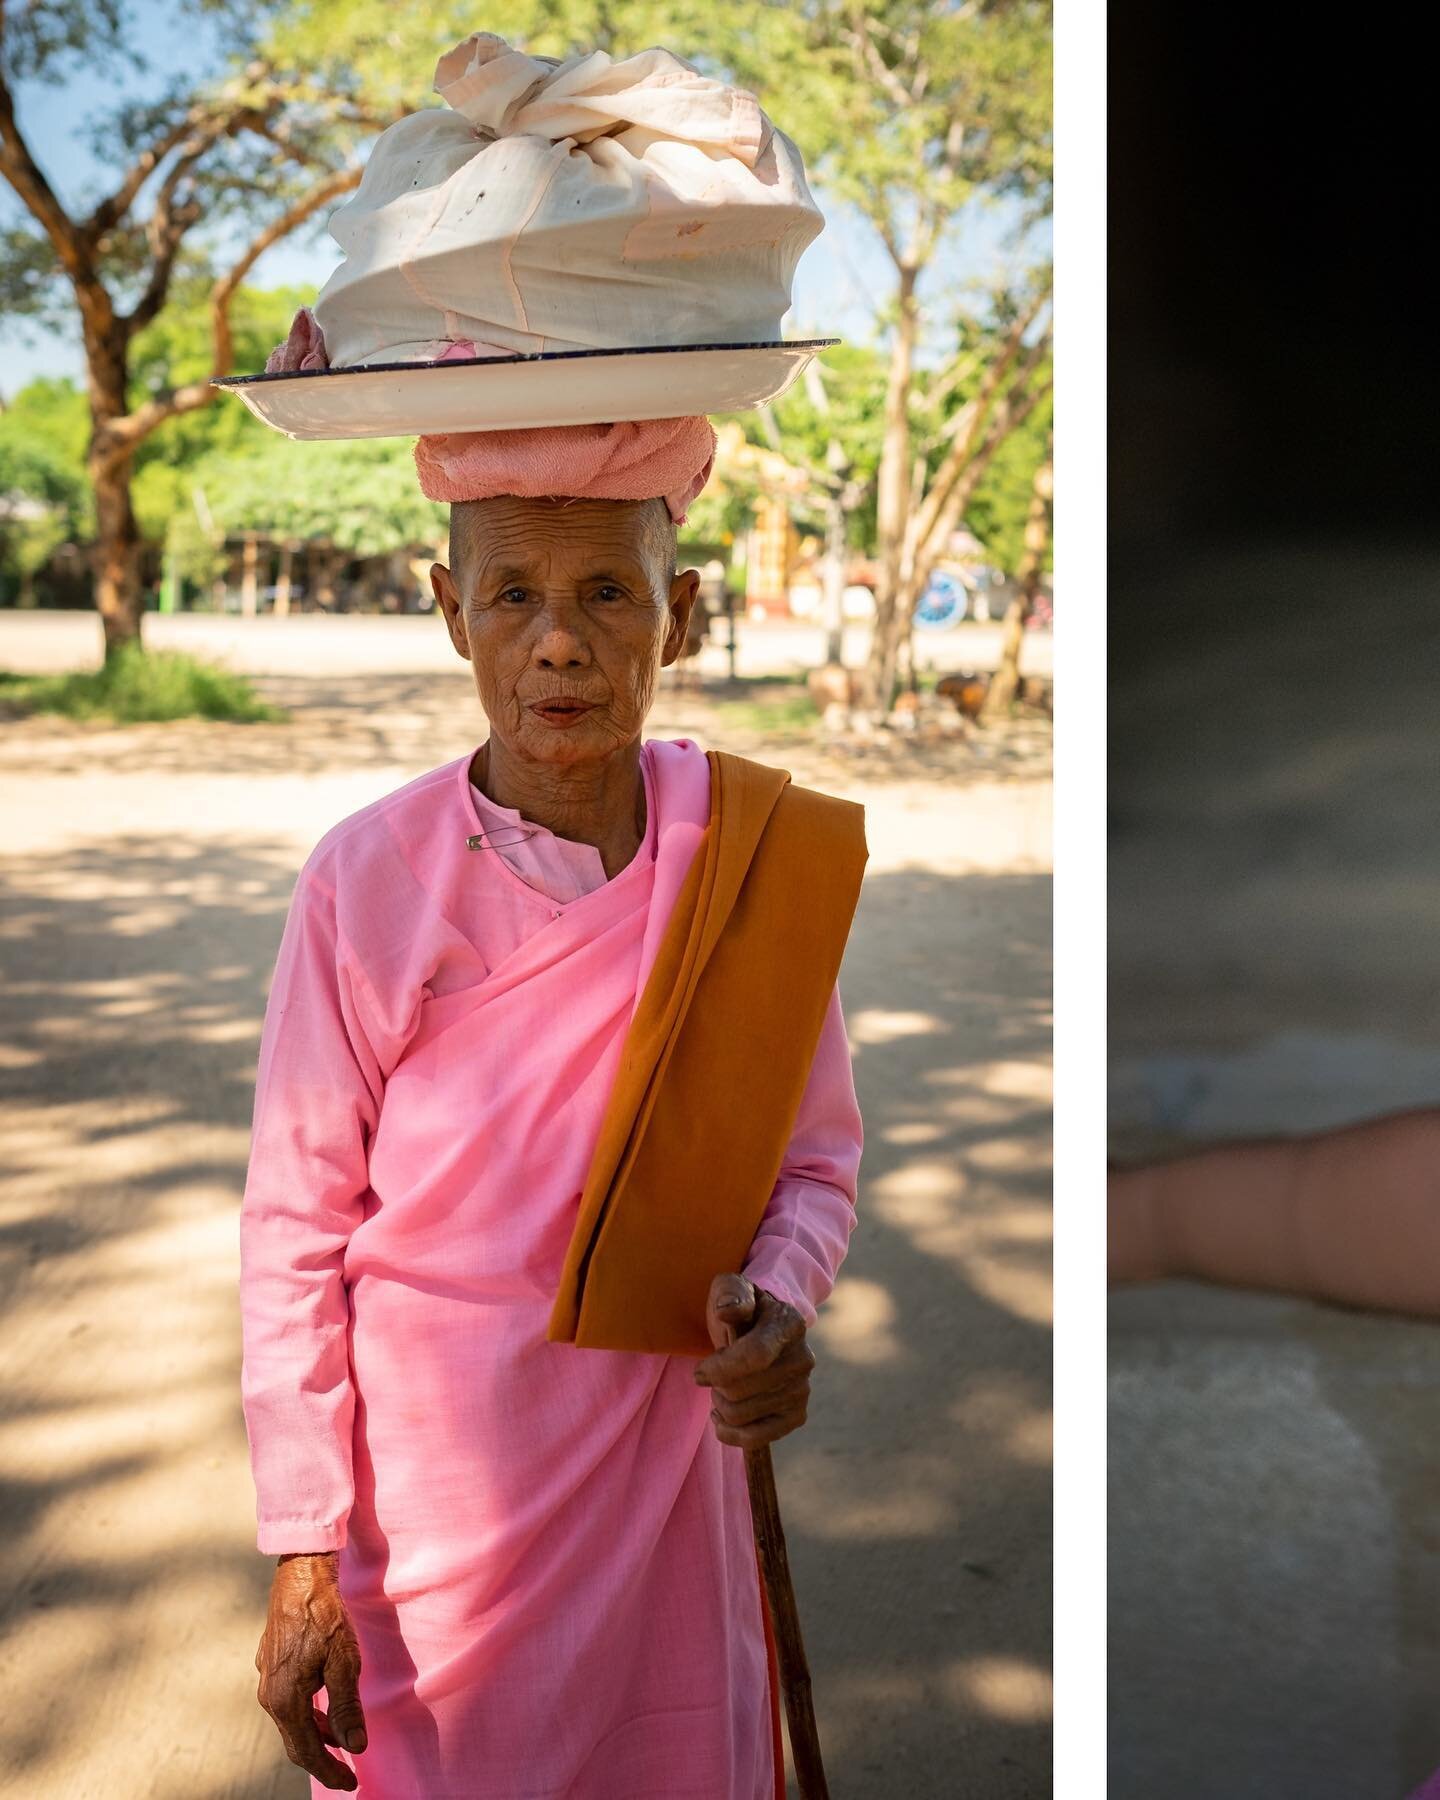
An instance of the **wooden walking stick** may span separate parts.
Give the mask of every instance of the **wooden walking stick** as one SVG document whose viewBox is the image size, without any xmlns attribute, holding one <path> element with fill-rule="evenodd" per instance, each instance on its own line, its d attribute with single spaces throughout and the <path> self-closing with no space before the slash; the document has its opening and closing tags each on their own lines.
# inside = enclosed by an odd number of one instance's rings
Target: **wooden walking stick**
<svg viewBox="0 0 1440 1800">
<path fill-rule="evenodd" d="M 770 1448 L 767 1444 L 744 1450 L 754 1532 L 774 1628 L 776 1652 L 791 1748 L 801 1800 L 829 1800 L 812 1700 L 811 1685 L 779 1508 Z"/>
<path fill-rule="evenodd" d="M 793 1761 L 801 1800 L 829 1800 L 812 1700 L 811 1679 L 805 1652 L 778 1501 L 770 1446 L 765 1444 L 743 1451 L 749 1495 L 753 1530 L 775 1638 L 776 1657 Z M 720 1318 L 712 1328 L 712 1342 L 717 1328 L 721 1342 L 716 1347 L 729 1346 L 739 1334 L 733 1321 Z"/>
</svg>

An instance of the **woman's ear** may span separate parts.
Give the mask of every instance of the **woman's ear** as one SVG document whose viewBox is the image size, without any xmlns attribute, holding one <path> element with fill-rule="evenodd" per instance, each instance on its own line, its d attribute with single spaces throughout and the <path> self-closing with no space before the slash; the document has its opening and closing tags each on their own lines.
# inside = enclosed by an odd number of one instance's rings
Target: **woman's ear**
<svg viewBox="0 0 1440 1800">
<path fill-rule="evenodd" d="M 700 572 L 689 568 L 675 575 L 671 583 L 669 603 L 670 623 L 662 653 L 662 666 L 668 666 L 676 661 L 686 641 L 690 618 L 698 596 Z"/>
<path fill-rule="evenodd" d="M 450 570 L 444 564 L 437 562 L 431 565 L 430 576 L 433 594 L 445 617 L 451 641 L 458 654 L 467 661 L 471 660 L 468 640 L 460 614 L 460 599 L 457 587 Z"/>
</svg>

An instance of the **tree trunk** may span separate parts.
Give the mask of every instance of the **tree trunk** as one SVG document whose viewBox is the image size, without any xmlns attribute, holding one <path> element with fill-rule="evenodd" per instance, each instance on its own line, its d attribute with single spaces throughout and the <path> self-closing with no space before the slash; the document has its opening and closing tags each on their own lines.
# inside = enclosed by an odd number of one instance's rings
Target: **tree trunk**
<svg viewBox="0 0 1440 1800">
<path fill-rule="evenodd" d="M 911 450 L 908 408 L 913 376 L 913 358 L 920 320 L 915 291 L 918 268 L 902 267 L 898 291 L 898 311 L 885 404 L 883 446 L 877 481 L 877 541 L 879 572 L 875 596 L 876 610 L 871 645 L 863 682 L 865 705 L 881 714 L 888 711 L 893 698 L 899 640 L 901 565 L 910 505 Z"/>
<path fill-rule="evenodd" d="M 89 471 L 95 498 L 97 534 L 94 555 L 95 598 L 102 625 L 105 660 L 108 664 L 124 645 L 140 645 L 143 599 L 140 575 L 141 541 L 131 502 L 130 489 L 132 466 L 129 458 L 90 456 Z"/>
<path fill-rule="evenodd" d="M 823 567 L 823 613 L 827 630 L 826 660 L 828 665 L 843 665 L 844 598 L 846 554 L 846 517 L 843 490 L 838 480 L 827 501 L 826 550 Z"/>
<path fill-rule="evenodd" d="M 281 547 L 274 605 L 274 617 L 288 616 L 290 608 L 293 572 L 294 543 L 287 539 Z"/>
<path fill-rule="evenodd" d="M 124 330 L 107 312 L 107 317 L 84 317 L 84 330 L 91 429 L 86 461 L 96 509 L 96 539 L 93 555 L 95 603 L 101 619 L 106 664 L 126 645 L 140 647 L 143 598 L 141 579 L 141 540 L 131 501 L 134 450 L 116 442 L 111 428 L 126 415 L 128 339 Z"/>
<path fill-rule="evenodd" d="M 1017 593 L 1006 611 L 1000 661 L 985 697 L 982 717 L 997 718 L 1009 712 L 1019 686 L 1020 674 L 1019 665 L 1026 627 L 1038 594 L 1045 551 L 1049 540 L 1051 502 L 1053 494 L 1053 464 L 1049 451 L 1036 473 L 1024 533 L 1022 558 L 1017 575 Z"/>
<path fill-rule="evenodd" d="M 241 616 L 255 617 L 258 609 L 258 549 L 256 535 L 248 532 L 243 539 L 241 587 Z"/>
<path fill-rule="evenodd" d="M 336 609 L 336 578 L 339 560 L 333 546 L 327 541 L 321 540 L 314 548 L 318 563 L 318 574 L 316 586 L 316 599 L 319 610 L 328 614 Z"/>
</svg>

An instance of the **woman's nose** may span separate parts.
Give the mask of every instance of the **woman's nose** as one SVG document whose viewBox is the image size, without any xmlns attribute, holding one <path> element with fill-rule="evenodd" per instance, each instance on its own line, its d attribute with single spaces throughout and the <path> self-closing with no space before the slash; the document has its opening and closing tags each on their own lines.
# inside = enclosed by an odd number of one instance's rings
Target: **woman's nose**
<svg viewBox="0 0 1440 1800">
<path fill-rule="evenodd" d="M 579 623 L 567 609 L 547 609 L 537 623 L 538 628 L 532 651 L 532 660 L 535 666 L 548 669 L 584 667 L 590 660 L 589 646 L 582 631 L 578 627 Z"/>
</svg>

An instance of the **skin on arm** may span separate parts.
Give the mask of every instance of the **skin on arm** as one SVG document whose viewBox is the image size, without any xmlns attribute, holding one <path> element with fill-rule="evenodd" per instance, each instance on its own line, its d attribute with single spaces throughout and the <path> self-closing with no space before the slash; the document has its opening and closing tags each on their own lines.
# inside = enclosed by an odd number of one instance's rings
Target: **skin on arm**
<svg viewBox="0 0 1440 1800">
<path fill-rule="evenodd" d="M 1109 1188 L 1110 1273 L 1112 1285 L 1176 1277 L 1295 1294 L 1340 1305 L 1440 1318 L 1440 1110 L 1427 1108 L 1303 1137 L 1222 1146 L 1166 1161 L 1111 1172 Z"/>
</svg>

